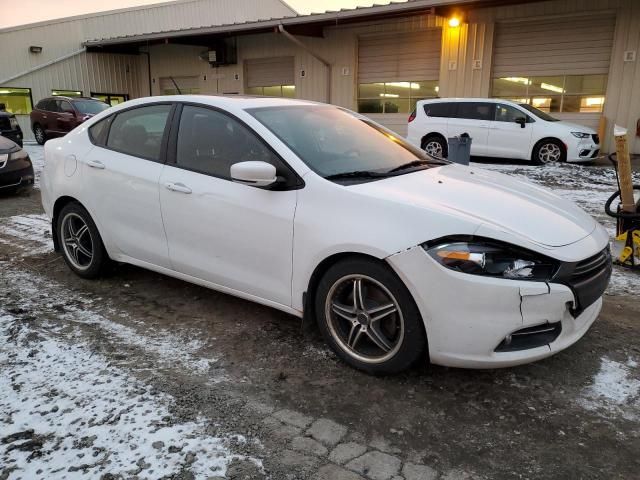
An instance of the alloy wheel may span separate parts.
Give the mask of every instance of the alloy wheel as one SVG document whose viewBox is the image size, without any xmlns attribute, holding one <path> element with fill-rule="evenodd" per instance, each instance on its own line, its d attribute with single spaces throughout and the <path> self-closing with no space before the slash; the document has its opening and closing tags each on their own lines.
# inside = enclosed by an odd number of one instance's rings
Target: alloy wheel
<svg viewBox="0 0 640 480">
<path fill-rule="evenodd" d="M 433 157 L 442 158 L 443 150 L 442 145 L 440 142 L 436 141 L 429 141 L 425 146 L 425 152 Z"/>
<path fill-rule="evenodd" d="M 93 260 L 93 241 L 86 221 L 79 215 L 75 213 L 68 213 L 63 219 L 61 224 L 63 249 L 68 260 L 79 270 L 85 270 L 89 268 Z"/>
<path fill-rule="evenodd" d="M 38 143 L 43 143 L 44 141 L 44 132 L 41 127 L 37 127 L 35 130 L 34 135 L 35 133 L 35 137 Z"/>
<path fill-rule="evenodd" d="M 540 147 L 538 155 L 539 159 L 542 163 L 547 163 L 558 162 L 561 158 L 562 153 L 560 147 L 554 143 L 546 143 Z"/>
<path fill-rule="evenodd" d="M 343 277 L 336 281 L 330 289 L 325 302 L 325 313 L 330 333 L 343 351 L 354 358 L 366 363 L 382 363 L 395 356 L 402 344 L 405 332 L 404 320 L 398 301 L 384 285 L 374 279 L 367 276 L 354 274 Z"/>
</svg>

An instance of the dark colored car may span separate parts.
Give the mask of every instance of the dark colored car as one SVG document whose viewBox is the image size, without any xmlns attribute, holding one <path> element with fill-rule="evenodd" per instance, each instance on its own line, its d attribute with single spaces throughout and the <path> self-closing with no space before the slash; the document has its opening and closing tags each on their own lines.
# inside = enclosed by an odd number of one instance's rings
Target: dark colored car
<svg viewBox="0 0 640 480">
<path fill-rule="evenodd" d="M 3 136 L 22 146 L 23 138 L 23 133 L 14 114 L 6 111 L 4 103 L 0 103 L 0 136 Z"/>
<path fill-rule="evenodd" d="M 83 97 L 71 97 L 55 96 L 40 100 L 30 114 L 31 124 L 31 128 L 35 136 L 36 141 L 42 146 L 48 138 L 63 136 L 86 120 L 108 108 L 108 104 L 93 98 Z"/>
<path fill-rule="evenodd" d="M 13 191 L 23 186 L 33 185 L 34 181 L 34 171 L 32 163 L 26 151 L 21 148 L 18 144 L 4 137 L 0 137 L 0 193 L 7 191 Z"/>
</svg>

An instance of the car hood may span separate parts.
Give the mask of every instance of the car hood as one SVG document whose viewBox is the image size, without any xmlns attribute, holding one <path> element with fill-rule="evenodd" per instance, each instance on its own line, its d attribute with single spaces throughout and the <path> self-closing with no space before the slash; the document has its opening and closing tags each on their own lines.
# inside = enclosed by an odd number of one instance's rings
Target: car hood
<svg viewBox="0 0 640 480">
<path fill-rule="evenodd" d="M 557 121 L 559 122 L 554 122 L 554 126 L 560 126 L 566 128 L 570 132 L 580 132 L 592 134 L 598 133 L 594 129 L 575 123 L 564 121 Z"/>
<path fill-rule="evenodd" d="M 596 221 L 571 201 L 562 198 L 546 189 L 525 181 L 518 180 L 510 176 L 482 169 L 453 165 L 447 165 L 353 186 L 355 191 L 390 201 L 428 210 L 455 212 L 467 218 L 471 217 L 481 225 L 488 225 L 546 247 L 557 247 L 571 244 L 589 235 L 596 227 Z"/>
</svg>

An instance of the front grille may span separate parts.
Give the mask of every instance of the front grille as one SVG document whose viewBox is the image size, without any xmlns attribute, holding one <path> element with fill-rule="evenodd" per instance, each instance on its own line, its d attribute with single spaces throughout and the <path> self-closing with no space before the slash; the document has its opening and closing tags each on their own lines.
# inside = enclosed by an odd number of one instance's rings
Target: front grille
<svg viewBox="0 0 640 480">
<path fill-rule="evenodd" d="M 551 343 L 556 340 L 562 330 L 562 325 L 560 321 L 555 323 L 548 323 L 531 327 L 524 328 L 510 334 L 495 348 L 495 352 L 508 352 L 517 351 L 540 347 Z"/>
<path fill-rule="evenodd" d="M 608 285 L 612 271 L 612 261 L 609 246 L 602 251 L 595 255 L 579 262 L 571 263 L 563 263 L 552 281 L 564 284 L 571 288 L 576 299 L 576 306 L 571 312 L 575 318 L 602 296 Z"/>
<path fill-rule="evenodd" d="M 599 144 L 600 142 L 599 135 L 597 134 L 592 134 L 591 136 L 593 141 L 595 144 Z"/>
</svg>

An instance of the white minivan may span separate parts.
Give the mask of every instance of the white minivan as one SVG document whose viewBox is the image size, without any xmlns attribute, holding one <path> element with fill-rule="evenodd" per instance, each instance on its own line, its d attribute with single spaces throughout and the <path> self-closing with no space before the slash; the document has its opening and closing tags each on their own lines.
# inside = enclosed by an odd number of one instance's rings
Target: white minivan
<svg viewBox="0 0 640 480">
<path fill-rule="evenodd" d="M 417 102 L 416 109 L 409 118 L 407 139 L 433 156 L 448 157 L 448 138 L 461 135 L 466 132 L 472 138 L 471 155 L 529 160 L 537 164 L 544 164 L 557 161 L 580 162 L 590 161 L 597 157 L 600 151 L 600 143 L 598 135 L 593 129 L 580 125 L 559 120 L 544 112 L 527 104 L 513 102 L 501 99 L 473 98 L 451 98 L 422 100 Z"/>
</svg>

